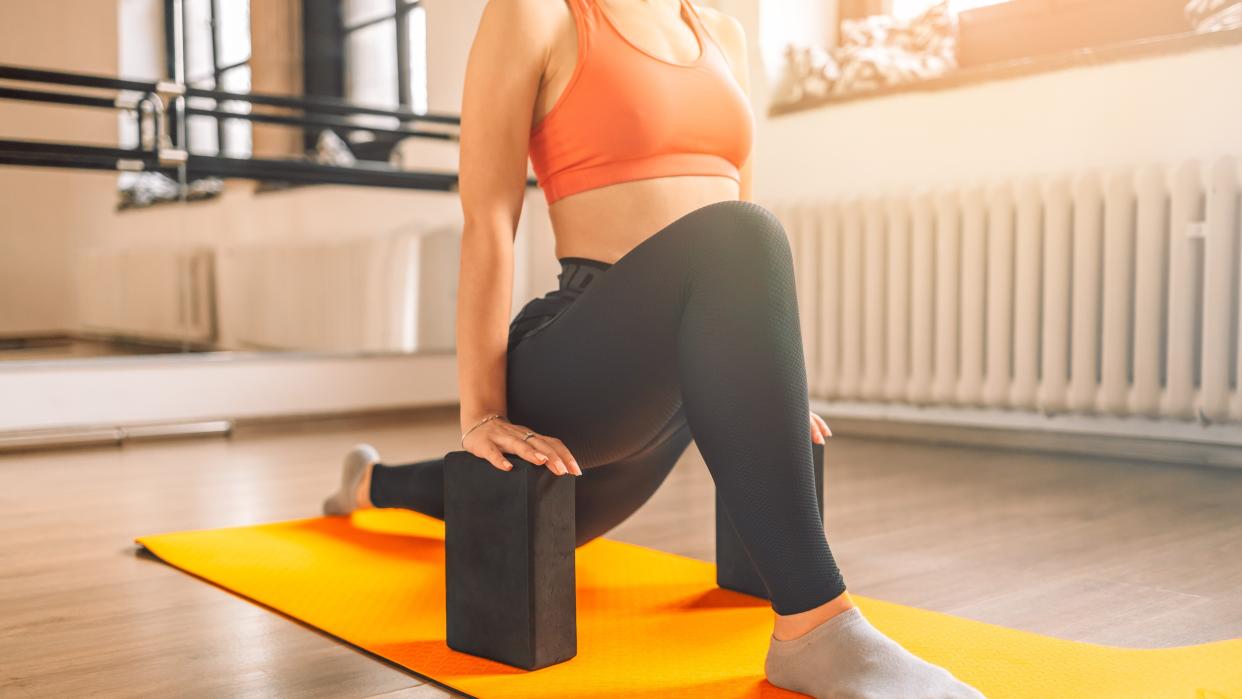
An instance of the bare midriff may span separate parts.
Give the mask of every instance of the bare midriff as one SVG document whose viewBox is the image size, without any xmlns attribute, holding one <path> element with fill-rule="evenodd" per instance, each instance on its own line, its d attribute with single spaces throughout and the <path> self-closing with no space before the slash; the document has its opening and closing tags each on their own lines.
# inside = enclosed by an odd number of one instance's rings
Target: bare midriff
<svg viewBox="0 0 1242 699">
<path fill-rule="evenodd" d="M 567 196 L 553 203 L 549 210 L 555 241 L 556 258 L 573 256 L 614 263 L 639 244 L 665 226 L 691 211 L 722 200 L 735 200 L 739 198 L 739 184 L 731 178 L 718 176 L 682 175 L 621 182 Z"/>
</svg>

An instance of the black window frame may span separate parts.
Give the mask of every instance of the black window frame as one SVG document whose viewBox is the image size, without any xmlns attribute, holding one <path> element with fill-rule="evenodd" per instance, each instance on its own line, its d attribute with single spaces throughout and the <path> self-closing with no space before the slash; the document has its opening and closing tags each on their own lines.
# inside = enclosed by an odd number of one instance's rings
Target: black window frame
<svg viewBox="0 0 1242 699">
<path fill-rule="evenodd" d="M 366 20 L 352 26 L 342 23 L 342 44 L 347 46 L 349 35 L 355 32 L 390 20 L 394 20 L 394 30 L 396 37 L 397 82 L 398 108 L 413 109 L 410 79 L 411 38 L 408 30 L 410 14 L 416 9 L 424 8 L 422 0 L 391 0 L 394 12 Z M 342 6 L 345 0 L 341 0 Z"/>
<path fill-rule="evenodd" d="M 198 76 L 184 75 L 185 85 L 190 85 L 209 77 L 214 81 L 211 88 L 222 90 L 224 76 L 234 70 L 251 67 L 253 50 L 241 61 L 224 65 L 220 63 L 220 43 L 219 0 L 207 0 L 209 11 L 210 52 L 212 68 L 211 74 Z M 176 7 L 181 7 L 182 45 L 179 52 L 183 56 L 188 55 L 188 46 L 191 41 L 187 13 L 187 3 L 174 0 L 163 0 L 165 72 L 166 77 L 171 80 L 176 79 L 177 70 L 174 59 L 177 54 L 175 22 Z M 223 157 L 228 153 L 228 138 L 225 119 L 214 117 L 217 137 L 217 155 Z M 181 146 L 188 152 L 193 152 L 190 131 L 187 127 L 184 131 L 185 143 Z M 170 132 L 176 133 L 178 115 L 171 111 L 168 115 Z M 223 105 L 218 101 L 215 109 L 222 110 Z M 197 116 L 201 119 L 213 117 Z"/>
<path fill-rule="evenodd" d="M 350 33 L 392 20 L 396 36 L 397 86 L 397 105 L 369 105 L 416 112 L 411 90 L 413 41 L 409 29 L 409 15 L 416 10 L 426 11 L 425 0 L 389 0 L 393 11 L 350 25 L 345 24 L 345 1 L 303 0 L 303 87 L 306 95 L 335 98 L 347 100 L 348 68 L 347 46 Z M 403 137 L 377 134 L 374 141 L 358 143 L 348 141 L 347 130 L 333 129 L 347 144 L 356 157 L 362 160 L 387 161 L 394 147 Z M 318 131 L 306 130 L 304 141 L 308 151 L 315 148 Z M 416 120 L 399 117 L 400 127 L 407 126 Z"/>
</svg>

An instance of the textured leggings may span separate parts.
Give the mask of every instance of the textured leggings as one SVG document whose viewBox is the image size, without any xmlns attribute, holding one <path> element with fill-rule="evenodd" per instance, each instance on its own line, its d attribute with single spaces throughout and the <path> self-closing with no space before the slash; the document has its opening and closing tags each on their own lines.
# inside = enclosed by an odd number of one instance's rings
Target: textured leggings
<svg viewBox="0 0 1242 699">
<path fill-rule="evenodd" d="M 659 230 L 613 264 L 582 258 L 561 258 L 560 288 L 526 304 L 510 326 L 507 392 L 509 421 L 563 440 L 585 472 L 576 481 L 577 541 L 579 546 L 620 524 L 652 496 L 693 438 L 710 472 L 728 515 L 769 592 L 773 609 L 780 615 L 810 610 L 840 595 L 846 588 L 827 543 L 817 500 L 811 448 L 809 404 L 790 245 L 780 221 L 766 208 L 749 201 L 727 200 L 693 210 Z M 375 469 L 370 497 L 377 506 L 409 508 L 443 519 L 443 461 L 437 459 Z"/>
</svg>

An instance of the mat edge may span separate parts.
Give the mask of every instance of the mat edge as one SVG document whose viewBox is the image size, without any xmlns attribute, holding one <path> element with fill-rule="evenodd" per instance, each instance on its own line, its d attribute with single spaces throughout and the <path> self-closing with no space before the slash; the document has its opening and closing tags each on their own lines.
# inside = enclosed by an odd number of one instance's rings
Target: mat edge
<svg viewBox="0 0 1242 699">
<path fill-rule="evenodd" d="M 448 690 L 469 699 L 481 699 L 453 686 L 417 672 L 411 668 L 383 655 L 301 619 L 282 609 L 230 588 L 212 579 L 188 569 L 164 557 L 140 540 L 144 538 L 159 537 L 175 534 L 192 533 L 230 529 L 234 527 L 223 528 L 194 530 L 164 534 L 149 535 L 136 538 L 135 543 L 156 558 L 158 562 L 208 584 L 233 596 L 250 602 L 275 613 L 280 617 L 312 632 L 338 641 L 401 672 L 420 680 L 424 683 Z"/>
</svg>

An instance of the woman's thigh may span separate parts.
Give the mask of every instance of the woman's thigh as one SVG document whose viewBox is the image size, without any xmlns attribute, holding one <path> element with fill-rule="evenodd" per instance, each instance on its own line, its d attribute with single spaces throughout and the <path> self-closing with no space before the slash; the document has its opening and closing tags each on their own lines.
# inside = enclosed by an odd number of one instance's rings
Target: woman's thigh
<svg viewBox="0 0 1242 699">
<path fill-rule="evenodd" d="M 576 508 L 576 541 L 579 546 L 607 533 L 627 519 L 652 497 L 691 443 L 690 432 L 683 413 L 679 411 L 655 440 L 628 458 L 585 470 L 583 476 L 578 479 L 575 490 Z"/>
<path fill-rule="evenodd" d="M 677 362 L 678 329 L 697 241 L 713 234 L 711 229 L 728 214 L 728 202 L 718 202 L 691 212 L 652 235 L 612 265 L 546 326 L 520 341 L 508 355 L 508 407 L 510 420 L 562 440 L 584 469 L 621 461 L 649 445 L 677 414 L 682 405 Z"/>
</svg>

